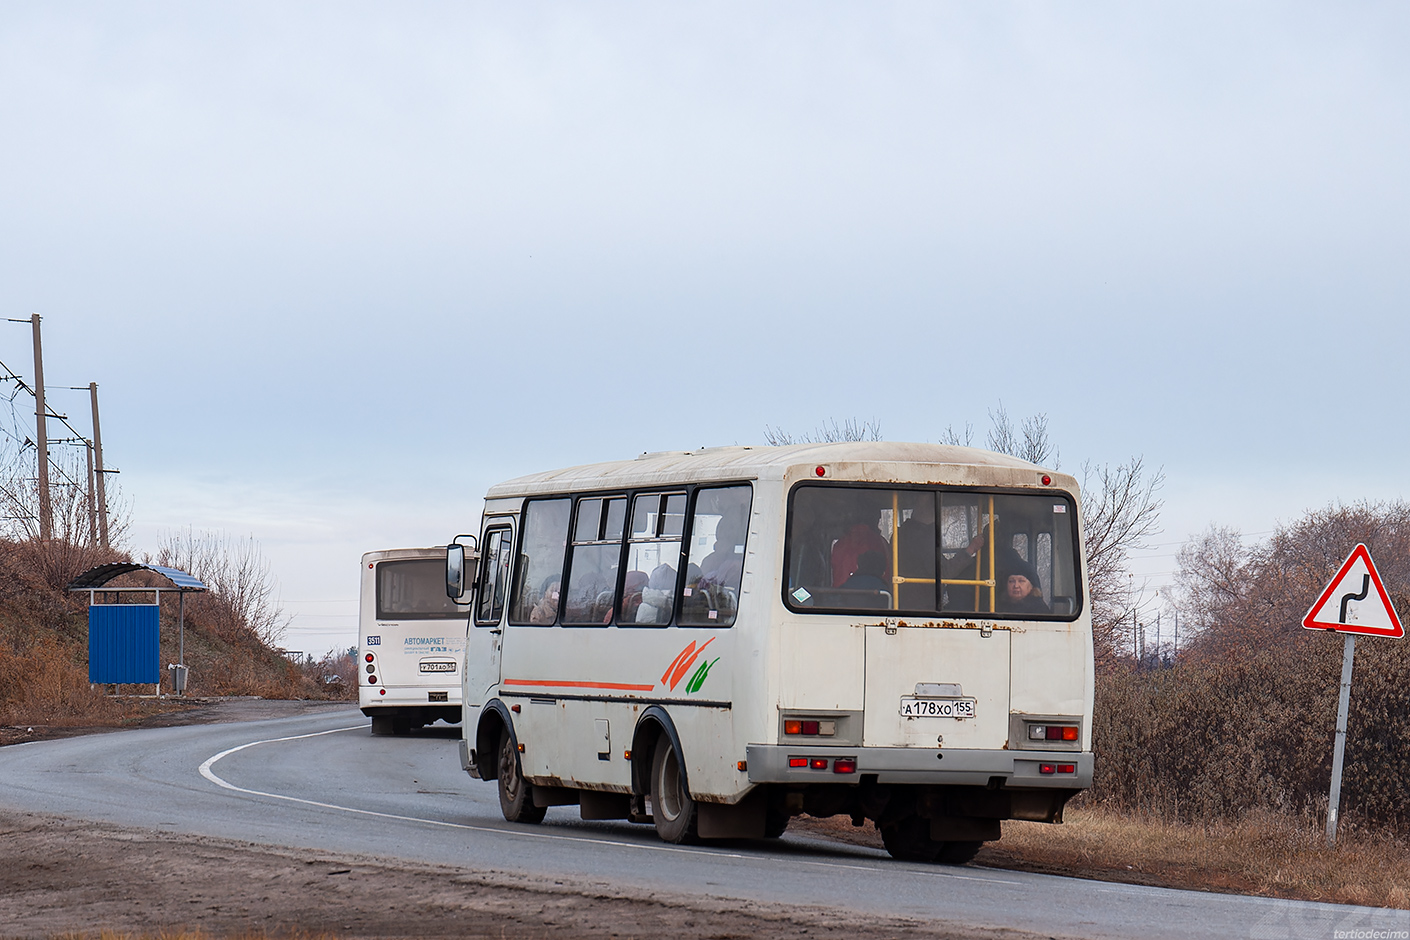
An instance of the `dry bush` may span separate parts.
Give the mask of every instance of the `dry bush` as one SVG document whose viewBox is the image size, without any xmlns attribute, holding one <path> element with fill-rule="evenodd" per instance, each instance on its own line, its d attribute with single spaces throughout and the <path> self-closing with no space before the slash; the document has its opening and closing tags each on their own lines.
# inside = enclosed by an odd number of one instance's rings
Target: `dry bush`
<svg viewBox="0 0 1410 940">
<path fill-rule="evenodd" d="M 1258 813 L 1280 814 L 1315 828 L 1325 819 L 1343 645 L 1341 637 L 1301 629 L 1301 618 L 1358 541 L 1367 543 L 1397 608 L 1404 611 L 1410 582 L 1410 504 L 1390 503 L 1329 507 L 1278 530 L 1267 543 L 1244 552 L 1226 530 L 1211 530 L 1193 540 L 1181 554 L 1182 614 L 1201 630 L 1171 669 L 1136 670 L 1130 663 L 1106 666 L 1099 674 L 1093 732 L 1097 774 L 1090 798 L 1110 808 L 1186 821 L 1237 820 Z M 1406 835 L 1410 824 L 1410 643 L 1365 637 L 1358 644 L 1350 707 L 1342 795 L 1343 827 Z"/>
</svg>

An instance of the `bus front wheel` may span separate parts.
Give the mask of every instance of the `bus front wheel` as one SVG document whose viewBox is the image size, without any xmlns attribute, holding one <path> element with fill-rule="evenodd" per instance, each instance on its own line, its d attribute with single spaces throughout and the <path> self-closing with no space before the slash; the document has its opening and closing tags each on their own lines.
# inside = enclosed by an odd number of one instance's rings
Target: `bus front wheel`
<svg viewBox="0 0 1410 940">
<path fill-rule="evenodd" d="M 678 844 L 695 841 L 697 831 L 696 806 L 684 785 L 680 756 L 667 738 L 663 736 L 657 743 L 652 763 L 651 788 L 653 821 L 660 837 L 668 843 Z"/>
<path fill-rule="evenodd" d="M 532 785 L 523 779 L 518 758 L 517 750 L 510 735 L 505 731 L 500 736 L 497 779 L 499 800 L 504 819 L 511 822 L 538 823 L 545 817 L 546 808 L 534 805 Z"/>
</svg>

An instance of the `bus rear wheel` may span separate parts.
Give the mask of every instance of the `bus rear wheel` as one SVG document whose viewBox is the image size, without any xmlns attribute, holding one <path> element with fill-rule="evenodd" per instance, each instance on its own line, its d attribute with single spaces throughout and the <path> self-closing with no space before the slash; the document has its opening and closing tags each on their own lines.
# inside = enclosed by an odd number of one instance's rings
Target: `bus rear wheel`
<svg viewBox="0 0 1410 940">
<path fill-rule="evenodd" d="M 657 743 L 653 757 L 651 780 L 652 812 L 653 820 L 659 836 L 668 843 L 678 844 L 696 841 L 697 833 L 697 820 L 696 805 L 684 785 L 680 756 L 667 738 L 663 736 Z"/>
<path fill-rule="evenodd" d="M 532 785 L 523 779 L 517 751 L 511 736 L 506 730 L 500 737 L 497 778 L 499 801 L 504 818 L 509 822 L 538 823 L 545 817 L 546 808 L 534 805 Z"/>
<path fill-rule="evenodd" d="M 909 815 L 881 827 L 881 832 L 885 848 L 892 857 L 904 861 L 934 862 L 947 844 L 930 839 L 930 821 L 917 815 Z"/>
<path fill-rule="evenodd" d="M 972 860 L 977 854 L 984 843 L 976 841 L 950 841 L 943 844 L 936 860 L 943 864 L 962 865 Z"/>
</svg>

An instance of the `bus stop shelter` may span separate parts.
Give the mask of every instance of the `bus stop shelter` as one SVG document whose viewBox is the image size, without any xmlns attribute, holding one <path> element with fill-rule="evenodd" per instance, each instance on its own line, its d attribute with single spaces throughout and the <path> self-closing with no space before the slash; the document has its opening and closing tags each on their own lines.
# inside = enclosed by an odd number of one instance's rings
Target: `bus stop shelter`
<svg viewBox="0 0 1410 940">
<path fill-rule="evenodd" d="M 204 583 L 185 571 L 163 566 L 133 563 L 114 563 L 95 567 L 74 579 L 67 587 L 68 592 L 89 592 L 89 682 L 95 684 L 114 685 L 151 683 L 159 689 L 161 677 L 159 642 L 160 601 L 162 593 L 176 593 L 179 598 L 178 626 L 179 632 L 178 663 L 171 665 L 173 689 L 179 695 L 185 691 L 187 668 L 184 663 L 184 610 L 186 593 L 208 591 Z M 110 581 L 134 571 L 150 571 L 161 575 L 171 586 L 108 586 Z M 142 594 L 151 595 L 151 603 L 144 603 L 136 598 Z M 130 595 L 134 601 L 124 601 Z"/>
</svg>

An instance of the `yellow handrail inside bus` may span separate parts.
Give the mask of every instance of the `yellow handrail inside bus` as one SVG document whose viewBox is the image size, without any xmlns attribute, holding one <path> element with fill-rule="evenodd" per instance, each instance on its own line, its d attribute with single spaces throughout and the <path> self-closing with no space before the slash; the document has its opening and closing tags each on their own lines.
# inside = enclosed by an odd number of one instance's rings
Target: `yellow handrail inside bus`
<svg viewBox="0 0 1410 940">
<path fill-rule="evenodd" d="M 974 579 L 942 579 L 938 582 L 943 585 L 973 585 L 975 589 L 974 610 L 979 609 L 981 587 L 988 587 L 990 596 L 989 612 L 995 612 L 997 582 L 994 573 L 996 516 L 994 510 L 994 500 L 992 494 L 988 499 L 988 544 L 990 579 L 979 578 L 982 571 L 981 551 L 975 554 L 976 567 Z M 893 491 L 890 547 L 891 551 L 891 581 L 893 585 L 891 609 L 900 609 L 899 598 L 900 586 L 907 583 L 926 584 L 936 584 L 936 578 L 924 578 L 906 577 L 899 575 L 899 538 L 900 520 L 899 491 Z M 937 510 L 936 527 L 939 532 L 940 518 Z"/>
</svg>

